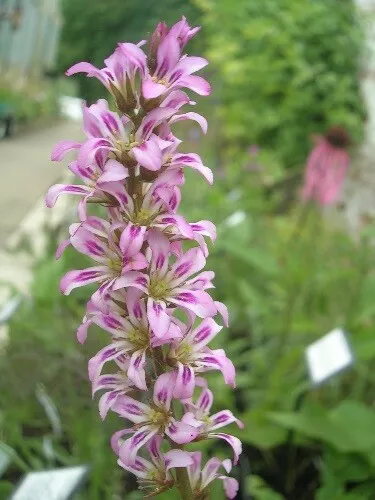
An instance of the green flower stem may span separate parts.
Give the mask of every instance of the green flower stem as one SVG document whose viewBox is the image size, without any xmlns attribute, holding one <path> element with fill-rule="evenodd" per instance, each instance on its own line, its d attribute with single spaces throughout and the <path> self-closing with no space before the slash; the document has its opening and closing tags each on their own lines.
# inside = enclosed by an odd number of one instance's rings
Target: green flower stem
<svg viewBox="0 0 375 500">
<path fill-rule="evenodd" d="M 181 500 L 194 500 L 194 498 L 189 479 L 187 469 L 183 467 L 175 468 L 177 483 L 176 481 L 176 486 L 180 494 Z M 153 364 L 156 376 L 158 376 L 166 372 L 167 365 L 165 361 L 165 358 L 162 347 L 158 347 L 152 350 Z M 183 445 L 179 445 L 173 442 L 169 438 L 169 442 L 171 449 L 176 448 L 183 450 L 184 449 Z M 176 408 L 172 406 L 174 417 L 177 418 L 176 412 Z"/>
</svg>

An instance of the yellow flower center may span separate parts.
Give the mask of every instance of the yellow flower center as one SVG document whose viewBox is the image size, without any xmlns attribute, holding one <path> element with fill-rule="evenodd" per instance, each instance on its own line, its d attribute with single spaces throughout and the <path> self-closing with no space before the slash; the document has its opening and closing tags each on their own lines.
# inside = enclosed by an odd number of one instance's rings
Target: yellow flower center
<svg viewBox="0 0 375 500">
<path fill-rule="evenodd" d="M 144 349 L 148 347 L 149 345 L 150 340 L 149 335 L 149 331 L 145 328 L 138 328 L 140 329 L 135 329 L 127 335 L 130 342 L 135 345 L 134 346 L 135 350 Z"/>
<path fill-rule="evenodd" d="M 165 299 L 167 295 L 169 290 L 169 286 L 168 282 L 164 280 L 157 277 L 151 277 L 151 279 L 149 287 L 149 292 L 150 296 L 156 300 Z"/>
<path fill-rule="evenodd" d="M 136 225 L 145 226 L 149 226 L 153 220 L 154 214 L 150 211 L 143 208 L 142 208 L 132 217 L 131 222 Z"/>
<path fill-rule="evenodd" d="M 184 364 L 188 364 L 190 360 L 190 356 L 192 352 L 192 348 L 190 344 L 186 342 L 182 342 L 178 347 L 176 351 L 176 357 L 180 362 Z"/>
</svg>

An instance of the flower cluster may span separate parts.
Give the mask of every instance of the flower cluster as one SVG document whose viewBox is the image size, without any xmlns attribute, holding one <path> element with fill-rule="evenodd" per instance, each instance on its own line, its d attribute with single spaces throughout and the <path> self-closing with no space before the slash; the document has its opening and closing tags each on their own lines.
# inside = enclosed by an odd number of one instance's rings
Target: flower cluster
<svg viewBox="0 0 375 500">
<path fill-rule="evenodd" d="M 325 206 L 329 206 L 333 204 L 338 200 L 348 167 L 349 161 L 349 156 L 347 149 L 350 141 L 346 131 L 340 127 L 333 127 L 323 136 L 317 136 L 315 139 L 316 144 L 310 153 L 306 165 L 304 183 L 302 191 L 302 197 L 304 201 L 314 200 L 318 205 Z"/>
<path fill-rule="evenodd" d="M 207 121 L 195 112 L 182 112 L 182 106 L 194 104 L 183 89 L 188 89 L 204 96 L 210 93 L 209 83 L 193 74 L 208 64 L 204 58 L 183 55 L 184 46 L 197 31 L 183 19 L 169 29 L 163 22 L 157 26 L 148 43 L 147 56 L 142 47 L 147 43 L 120 43 L 101 70 L 86 62 L 77 63 L 67 71 L 68 76 L 81 72 L 98 79 L 110 92 L 117 111 L 112 111 L 107 101 L 102 99 L 90 106 L 83 105 L 84 142 L 63 141 L 54 148 L 52 159 L 60 162 L 70 150 L 76 153 L 68 168 L 83 182 L 71 185 L 58 184 L 51 187 L 46 197 L 47 206 L 52 207 L 62 192 L 78 196 L 78 222 L 70 226 L 68 239 L 60 243 L 57 253 L 58 258 L 68 245 L 93 259 L 94 265 L 86 269 L 69 271 L 61 280 L 61 291 L 66 294 L 83 285 L 96 284 L 96 290 L 88 301 L 85 316 L 77 332 L 78 341 L 83 344 L 93 323 L 108 333 L 108 344 L 89 361 L 89 373 L 93 394 L 103 391 L 99 401 L 99 411 L 103 420 L 111 410 L 130 424 L 112 437 L 111 442 L 120 466 L 136 475 L 140 486 L 150 497 L 177 485 L 183 498 L 206 498 L 209 483 L 217 477 L 222 480 L 228 498 L 235 498 L 238 487 L 236 480 L 225 475 L 231 469 L 232 461 L 211 458 L 201 470 L 201 453 L 184 451 L 183 444 L 204 439 L 221 439 L 233 448 L 235 465 L 241 452 L 240 439 L 220 431 L 222 427 L 233 422 L 242 425 L 228 409 L 210 415 L 213 397 L 202 374 L 211 370 L 220 370 L 226 383 L 235 388 L 235 369 L 223 349 L 211 349 L 208 344 L 229 321 L 225 304 L 213 300 L 207 290 L 213 287 L 214 272 L 204 270 L 208 253 L 207 240 L 215 241 L 215 226 L 207 219 L 191 223 L 178 213 L 185 168 L 195 169 L 211 184 L 213 175 L 197 154 L 177 152 L 181 142 L 172 132 L 173 124 L 182 120 L 195 120 L 206 133 Z M 102 373 L 108 361 L 117 365 L 114 373 Z M 92 205 L 101 207 L 92 213 Z"/>
</svg>

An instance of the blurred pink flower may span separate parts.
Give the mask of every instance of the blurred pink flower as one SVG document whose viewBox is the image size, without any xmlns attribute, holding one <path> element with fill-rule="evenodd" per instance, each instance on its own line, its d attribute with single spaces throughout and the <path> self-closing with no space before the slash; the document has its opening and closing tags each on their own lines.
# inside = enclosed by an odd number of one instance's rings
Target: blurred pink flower
<svg viewBox="0 0 375 500">
<path fill-rule="evenodd" d="M 328 206 L 334 204 L 337 200 L 340 194 L 341 188 L 345 178 L 349 162 L 349 155 L 346 149 L 350 142 L 348 135 L 341 127 L 333 127 L 323 136 L 314 137 L 316 144 L 310 153 L 306 164 L 304 182 L 302 193 L 302 199 L 305 201 L 313 200 L 321 206 Z"/>
</svg>

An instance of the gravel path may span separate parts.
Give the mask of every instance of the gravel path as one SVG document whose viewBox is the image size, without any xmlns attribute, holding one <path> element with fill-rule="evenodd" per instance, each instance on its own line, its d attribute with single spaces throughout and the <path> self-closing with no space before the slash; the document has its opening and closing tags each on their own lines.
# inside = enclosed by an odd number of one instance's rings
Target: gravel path
<svg viewBox="0 0 375 500">
<path fill-rule="evenodd" d="M 61 121 L 49 127 L 36 130 L 31 130 L 0 142 L 0 247 L 4 247 L 4 241 L 17 227 L 50 185 L 57 181 L 66 169 L 61 164 L 51 162 L 50 157 L 52 148 L 59 140 L 66 139 L 80 140 L 81 135 L 79 122 L 67 121 Z"/>
</svg>

